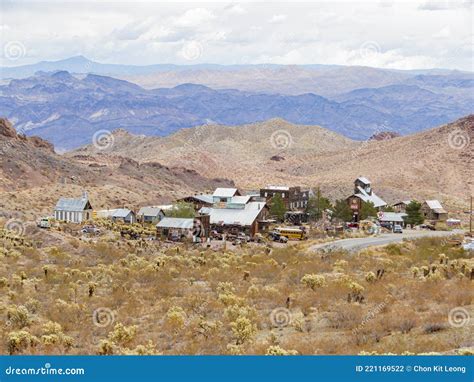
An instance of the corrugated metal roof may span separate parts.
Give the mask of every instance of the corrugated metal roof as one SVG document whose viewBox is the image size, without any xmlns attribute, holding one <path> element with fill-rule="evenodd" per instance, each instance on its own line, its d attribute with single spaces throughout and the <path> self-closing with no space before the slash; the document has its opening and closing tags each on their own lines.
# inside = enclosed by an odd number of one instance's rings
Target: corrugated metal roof
<svg viewBox="0 0 474 382">
<path fill-rule="evenodd" d="M 439 201 L 437 200 L 426 200 L 426 202 L 429 208 L 434 209 L 443 209 L 443 207 Z"/>
<path fill-rule="evenodd" d="M 116 209 L 114 213 L 113 212 L 112 217 L 117 218 L 124 218 L 128 216 L 132 211 L 128 209 Z"/>
<path fill-rule="evenodd" d="M 55 207 L 56 212 L 57 211 L 81 211 L 85 210 L 86 207 L 88 202 L 88 199 L 84 198 L 60 198 L 57 203 Z"/>
<path fill-rule="evenodd" d="M 194 195 L 194 198 L 201 201 L 205 203 L 212 204 L 213 202 L 213 195 L 207 194 L 203 194 L 201 195 Z"/>
<path fill-rule="evenodd" d="M 367 179 L 369 178 L 363 177 L 358 177 L 357 180 L 358 180 L 365 184 L 371 184 L 370 180 Z"/>
<path fill-rule="evenodd" d="M 405 213 L 385 212 L 383 212 L 383 214 L 379 219 L 379 221 L 390 222 L 403 222 L 403 217 L 408 215 Z"/>
<path fill-rule="evenodd" d="M 155 226 L 158 228 L 166 228 L 187 229 L 192 229 L 194 226 L 194 219 L 190 218 L 177 218 L 165 217 Z"/>
<path fill-rule="evenodd" d="M 158 207 L 154 207 L 148 206 L 150 207 L 141 207 L 138 213 L 139 216 L 151 216 L 155 217 L 159 216 L 159 215 L 162 210 L 162 209 Z"/>
<path fill-rule="evenodd" d="M 365 202 L 372 202 L 376 208 L 381 207 L 387 205 L 387 203 L 382 199 L 376 195 L 373 191 L 369 196 L 364 189 L 359 186 L 356 188 L 358 189 L 359 193 L 355 194 L 355 196 L 359 197 Z"/>
<path fill-rule="evenodd" d="M 251 197 L 250 195 L 247 195 L 243 196 L 233 196 L 230 203 L 237 204 L 244 204 L 248 203 Z"/>
<path fill-rule="evenodd" d="M 252 224 L 265 206 L 265 202 L 250 202 L 246 204 L 244 209 L 237 209 L 213 208 L 203 207 L 200 211 L 201 213 L 205 213 L 210 215 L 210 223 L 213 224 L 235 225 L 248 226 L 252 225 Z"/>
<path fill-rule="evenodd" d="M 237 191 L 237 189 L 235 188 L 218 188 L 214 191 L 213 196 L 214 197 L 231 197 L 235 195 Z"/>
</svg>

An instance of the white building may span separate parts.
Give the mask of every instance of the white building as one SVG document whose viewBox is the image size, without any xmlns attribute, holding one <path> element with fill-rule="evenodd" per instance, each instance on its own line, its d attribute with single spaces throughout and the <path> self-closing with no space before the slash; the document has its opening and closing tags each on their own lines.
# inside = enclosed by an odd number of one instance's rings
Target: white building
<svg viewBox="0 0 474 382">
<path fill-rule="evenodd" d="M 54 212 L 54 216 L 56 220 L 60 221 L 76 223 L 81 223 L 88 220 L 92 219 L 92 215 L 93 209 L 89 201 L 88 197 L 87 192 L 84 192 L 81 198 L 60 198 L 55 207 Z"/>
</svg>

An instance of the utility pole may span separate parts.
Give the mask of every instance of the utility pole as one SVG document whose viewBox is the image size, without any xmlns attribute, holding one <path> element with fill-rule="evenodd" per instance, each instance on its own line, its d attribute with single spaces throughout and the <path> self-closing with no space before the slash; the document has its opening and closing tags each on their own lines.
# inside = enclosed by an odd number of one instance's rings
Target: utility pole
<svg viewBox="0 0 474 382">
<path fill-rule="evenodd" d="M 470 201 L 470 210 L 469 223 L 469 227 L 470 237 L 473 237 L 472 227 L 473 209 L 473 197 L 471 194 Z"/>
</svg>

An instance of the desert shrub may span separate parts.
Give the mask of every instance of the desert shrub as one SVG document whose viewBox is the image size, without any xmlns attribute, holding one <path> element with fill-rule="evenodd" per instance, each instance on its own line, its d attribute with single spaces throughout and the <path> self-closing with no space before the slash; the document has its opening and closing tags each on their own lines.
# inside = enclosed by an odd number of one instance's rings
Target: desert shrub
<svg viewBox="0 0 474 382">
<path fill-rule="evenodd" d="M 18 306 L 14 305 L 15 306 L 10 306 L 7 310 L 7 320 L 14 326 L 20 329 L 30 325 L 31 321 L 31 318 L 27 308 L 22 305 Z"/>
<path fill-rule="evenodd" d="M 251 340 L 254 335 L 255 335 L 257 330 L 256 325 L 251 322 L 251 320 L 245 317 L 238 317 L 237 320 L 231 323 L 231 327 L 234 337 L 236 341 L 236 345 L 240 345 L 245 343 Z"/>
<path fill-rule="evenodd" d="M 9 333 L 7 337 L 7 343 L 8 351 L 10 355 L 20 353 L 25 351 L 29 348 L 34 347 L 38 344 L 39 341 L 37 337 L 24 330 L 14 331 Z"/>
<path fill-rule="evenodd" d="M 108 338 L 112 342 L 120 345 L 125 346 L 132 342 L 135 337 L 137 328 L 138 327 L 134 325 L 130 326 L 125 326 L 121 323 L 117 323 L 114 328 L 112 332 L 109 333 Z"/>
<path fill-rule="evenodd" d="M 372 283 L 376 281 L 376 276 L 374 272 L 371 271 L 366 274 L 365 279 L 367 282 Z"/>
<path fill-rule="evenodd" d="M 186 320 L 186 314 L 184 310 L 180 307 L 178 306 L 172 306 L 167 312 L 166 317 L 166 321 L 169 326 L 175 331 L 177 331 L 183 328 L 185 324 Z"/>
<path fill-rule="evenodd" d="M 275 346 L 270 346 L 266 351 L 266 355 L 282 356 L 289 355 L 296 355 L 299 353 L 295 350 L 286 350 L 277 345 Z"/>
<path fill-rule="evenodd" d="M 437 323 L 429 323 L 425 325 L 424 324 L 423 331 L 426 334 L 430 334 L 441 331 L 447 328 L 445 324 Z"/>
<path fill-rule="evenodd" d="M 306 286 L 314 290 L 318 287 L 323 287 L 325 284 L 325 280 L 324 276 L 313 274 L 305 274 L 301 279 L 301 283 L 302 283 Z"/>
</svg>

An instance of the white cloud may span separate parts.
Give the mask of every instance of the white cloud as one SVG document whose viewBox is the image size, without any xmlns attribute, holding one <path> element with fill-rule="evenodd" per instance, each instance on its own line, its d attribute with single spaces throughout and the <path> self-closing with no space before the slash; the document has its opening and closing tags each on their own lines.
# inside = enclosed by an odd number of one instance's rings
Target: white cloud
<svg viewBox="0 0 474 382">
<path fill-rule="evenodd" d="M 433 66 L 471 70 L 473 64 L 472 51 L 472 13 L 466 11 L 465 2 L 442 2 L 434 13 L 425 9 L 436 7 L 428 2 L 383 0 L 368 2 L 353 2 L 350 7 L 345 2 L 320 0 L 316 3 L 264 3 L 256 2 L 234 3 L 224 6 L 220 3 L 181 3 L 177 2 L 143 3 L 138 7 L 131 3 L 107 3 L 91 2 L 87 7 L 75 2 L 29 4 L 27 8 L 22 3 L 12 2 L 2 10 L 2 17 L 9 22 L 0 26 L 3 46 L 10 41 L 20 41 L 27 49 L 23 57 L 13 62 L 2 58 L 0 65 L 22 65 L 44 60 L 53 60 L 82 55 L 100 62 L 142 65 L 160 63 L 188 64 L 192 56 L 192 63 L 246 64 L 257 63 L 366 65 L 393 68 L 429 68 Z M 361 45 L 372 42 L 368 50 L 369 54 L 360 55 Z M 377 54 L 372 54 L 371 46 L 377 46 Z"/>
<path fill-rule="evenodd" d="M 177 18 L 174 25 L 181 27 L 195 27 L 205 23 L 209 22 L 215 18 L 214 14 L 208 10 L 203 8 L 197 8 L 188 10 L 182 15 Z"/>
<path fill-rule="evenodd" d="M 280 23 L 286 20 L 287 19 L 287 15 L 281 14 L 277 14 L 279 15 L 274 15 L 269 19 L 269 23 Z"/>
</svg>

